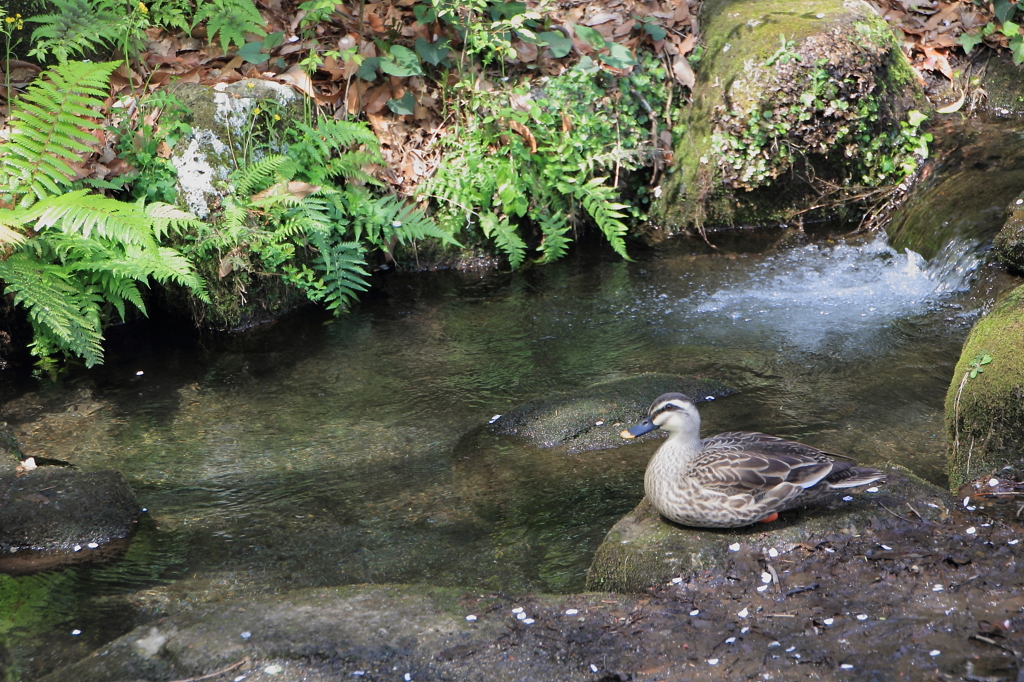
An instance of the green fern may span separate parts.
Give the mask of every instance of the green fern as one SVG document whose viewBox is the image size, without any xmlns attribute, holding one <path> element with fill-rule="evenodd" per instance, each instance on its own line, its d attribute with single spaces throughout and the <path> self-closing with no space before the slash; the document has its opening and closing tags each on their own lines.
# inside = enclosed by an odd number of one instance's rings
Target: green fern
<svg viewBox="0 0 1024 682">
<path fill-rule="evenodd" d="M 32 32 L 31 40 L 36 45 L 27 55 L 44 61 L 51 52 L 59 63 L 65 63 L 71 55 L 83 55 L 95 51 L 100 47 L 116 44 L 125 30 L 125 3 L 117 0 L 51 0 L 57 13 L 36 16 L 25 20 L 41 26 Z"/>
<path fill-rule="evenodd" d="M 563 214 L 549 215 L 545 214 L 538 217 L 537 221 L 543 236 L 538 249 L 542 252 L 541 263 L 551 263 L 563 257 L 567 252 L 571 241 L 566 235 L 571 226 Z"/>
<path fill-rule="evenodd" d="M 266 188 L 279 177 L 281 169 L 291 162 L 288 156 L 276 154 L 267 156 L 256 162 L 235 171 L 231 176 L 231 181 L 236 195 L 243 196 L 249 195 Z"/>
<path fill-rule="evenodd" d="M 68 188 L 74 172 L 68 162 L 77 160 L 93 150 L 87 142 L 96 142 L 88 132 L 102 126 L 94 120 L 107 94 L 107 82 L 117 63 L 69 63 L 56 66 L 34 82 L 15 104 L 9 125 L 12 131 L 7 143 L 0 145 L 0 186 L 21 198 L 22 205 L 63 191 Z"/>
<path fill-rule="evenodd" d="M 263 27 L 266 23 L 251 0 L 209 0 L 200 3 L 193 20 L 193 27 L 205 21 L 209 37 L 218 36 L 223 50 L 228 52 L 232 44 L 240 47 L 246 43 L 245 33 L 251 33 L 260 36 L 267 36 Z"/>
<path fill-rule="evenodd" d="M 624 238 L 629 228 L 619 220 L 627 216 L 621 211 L 629 207 L 613 200 L 617 198 L 617 192 L 614 188 L 604 184 L 606 178 L 593 178 L 581 185 L 576 186 L 572 193 L 577 198 L 605 236 L 614 251 L 626 260 L 630 260 L 626 251 Z"/>
<path fill-rule="evenodd" d="M 32 350 L 37 356 L 45 357 L 59 350 L 64 350 L 83 357 L 88 367 L 101 363 L 103 355 L 99 305 L 103 299 L 95 293 L 88 291 L 61 266 L 40 262 L 27 253 L 16 253 L 0 263 L 0 277 L 6 284 L 6 294 L 14 294 L 13 303 L 27 308 L 34 335 Z"/>
<path fill-rule="evenodd" d="M 499 219 L 493 212 L 488 212 L 482 215 L 480 221 L 481 229 L 486 237 L 494 239 L 495 243 L 507 256 L 512 269 L 517 269 L 524 260 L 527 247 L 525 243 L 510 224 L 507 216 L 503 216 Z"/>
<path fill-rule="evenodd" d="M 328 310 L 336 311 L 346 306 L 368 287 L 366 280 L 370 274 L 366 273 L 362 247 L 358 242 L 347 242 L 331 240 L 320 233 L 309 234 L 310 241 L 318 250 L 318 254 L 314 261 L 314 268 L 320 272 L 323 288 L 319 300 L 324 302 Z"/>
</svg>

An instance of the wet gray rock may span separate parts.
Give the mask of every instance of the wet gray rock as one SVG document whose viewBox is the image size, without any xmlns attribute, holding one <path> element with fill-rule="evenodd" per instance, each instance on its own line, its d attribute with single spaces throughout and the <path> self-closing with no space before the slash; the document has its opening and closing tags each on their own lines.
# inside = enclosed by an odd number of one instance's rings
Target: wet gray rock
<svg viewBox="0 0 1024 682">
<path fill-rule="evenodd" d="M 141 511 L 134 494 L 121 474 L 115 471 L 84 472 L 58 467 L 41 467 L 18 476 L 11 468 L 0 469 L 0 571 L 23 572 L 35 562 L 36 570 L 64 562 L 73 556 L 77 559 L 97 558 L 93 551 L 114 540 L 126 538 L 132 533 Z M 89 543 L 96 543 L 97 548 L 88 548 Z"/>
<path fill-rule="evenodd" d="M 948 518 L 957 503 L 950 493 L 919 478 L 903 467 L 887 464 L 879 467 L 887 473 L 886 482 L 878 484 L 876 493 L 868 493 L 861 489 L 847 493 L 838 493 L 832 501 L 804 509 L 783 512 L 778 521 L 735 529 L 700 529 L 684 527 L 664 519 L 645 498 L 632 512 L 615 524 L 596 553 L 587 578 L 587 589 L 605 591 L 638 592 L 681 575 L 687 575 L 703 571 L 722 571 L 734 550 L 728 548 L 739 543 L 740 551 L 761 555 L 763 548 L 774 548 L 778 551 L 798 545 L 815 547 L 827 541 L 830 536 L 856 536 L 886 516 L 908 517 L 926 523 L 939 523 Z M 846 495 L 854 499 L 844 502 Z"/>
<path fill-rule="evenodd" d="M 1024 272 L 1024 193 L 1021 193 L 1008 207 L 1009 216 L 1000 231 L 993 240 L 993 248 L 1001 262 L 1010 269 L 1019 272 Z"/>
<path fill-rule="evenodd" d="M 618 447 L 625 442 L 619 435 L 624 425 L 630 425 L 644 418 L 652 402 L 663 393 L 672 392 L 684 393 L 698 403 L 731 395 L 735 390 L 711 379 L 688 378 L 670 374 L 646 373 L 638 376 L 601 382 L 576 391 L 556 394 L 526 403 L 510 410 L 491 425 L 491 429 L 498 434 L 525 437 L 540 447 L 564 446 L 569 453 Z"/>
</svg>

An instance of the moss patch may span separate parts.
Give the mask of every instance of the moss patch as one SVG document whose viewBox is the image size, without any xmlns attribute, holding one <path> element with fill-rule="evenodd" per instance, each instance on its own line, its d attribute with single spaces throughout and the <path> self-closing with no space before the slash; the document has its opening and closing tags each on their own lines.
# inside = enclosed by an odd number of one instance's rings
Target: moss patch
<svg viewBox="0 0 1024 682">
<path fill-rule="evenodd" d="M 908 155 L 899 123 L 920 95 L 914 78 L 885 22 L 868 9 L 837 2 L 766 3 L 749 0 L 745 2 L 707 2 L 703 16 L 707 45 L 684 134 L 677 144 L 675 172 L 667 178 L 656 214 L 668 227 L 782 221 L 820 196 L 828 186 L 884 184 L 896 176 Z M 812 182 L 790 182 L 796 174 L 817 178 Z M 785 174 L 787 183 L 772 183 Z"/>
<path fill-rule="evenodd" d="M 947 465 L 950 485 L 953 490 L 981 476 L 1020 462 L 1024 452 L 1024 355 L 1020 352 L 1024 341 L 1024 287 L 1018 287 L 1009 294 L 987 315 L 974 326 L 965 343 L 946 397 L 945 419 L 948 446 Z M 990 362 L 981 364 L 985 354 L 991 358 Z M 972 377 L 972 370 L 982 369 Z"/>
</svg>

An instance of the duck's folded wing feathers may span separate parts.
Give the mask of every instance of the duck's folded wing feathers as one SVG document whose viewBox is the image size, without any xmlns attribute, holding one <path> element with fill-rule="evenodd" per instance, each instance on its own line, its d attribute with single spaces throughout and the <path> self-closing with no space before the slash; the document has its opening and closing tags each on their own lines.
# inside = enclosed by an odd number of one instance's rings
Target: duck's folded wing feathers
<svg viewBox="0 0 1024 682">
<path fill-rule="evenodd" d="M 703 487 L 719 490 L 728 494 L 744 491 L 769 490 L 785 482 L 807 488 L 812 487 L 836 469 L 850 466 L 827 460 L 823 461 L 815 457 L 784 454 L 768 455 L 746 452 L 716 452 L 714 457 L 703 456 L 697 459 L 688 476 Z"/>
<path fill-rule="evenodd" d="M 783 455 L 805 456 L 826 459 L 832 459 L 837 458 L 852 461 L 848 456 L 825 452 L 811 446 L 758 432 L 726 432 L 702 440 L 702 451 L 706 453 L 716 451 L 744 452 L 762 454 L 770 456 Z"/>
</svg>

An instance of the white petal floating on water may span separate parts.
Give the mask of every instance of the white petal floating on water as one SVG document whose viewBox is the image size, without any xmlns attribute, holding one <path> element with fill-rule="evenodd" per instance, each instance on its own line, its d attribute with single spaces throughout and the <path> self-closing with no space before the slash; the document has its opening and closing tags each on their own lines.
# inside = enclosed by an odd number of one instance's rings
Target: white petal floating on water
<svg viewBox="0 0 1024 682">
<path fill-rule="evenodd" d="M 761 580 L 763 584 L 768 584 L 772 582 L 772 577 L 770 573 L 766 572 L 762 572 L 761 576 Z"/>
<path fill-rule="evenodd" d="M 969 506 L 970 500 L 970 496 L 966 496 L 963 500 L 962 504 L 965 507 Z"/>
<path fill-rule="evenodd" d="M 777 647 L 782 645 L 779 641 L 773 641 L 768 644 L 768 648 L 772 648 Z"/>
<path fill-rule="evenodd" d="M 525 620 L 527 617 L 525 613 L 521 612 L 515 615 L 518 620 Z"/>
<path fill-rule="evenodd" d="M 827 548 L 827 547 L 823 549 L 827 553 L 835 553 L 835 550 L 831 548 Z"/>
<path fill-rule="evenodd" d="M 1017 539 L 1006 542 L 1009 545 L 1014 545 L 1018 544 L 1019 540 L 1015 540 Z"/>
<path fill-rule="evenodd" d="M 523 618 L 523 623 L 528 625 L 532 624 L 536 621 L 535 620 L 531 618 L 525 618 L 524 620 Z"/>
<path fill-rule="evenodd" d="M 579 613 L 578 609 L 573 608 L 571 609 L 567 609 L 565 612 L 566 615 L 575 615 Z"/>
<path fill-rule="evenodd" d="M 501 414 L 496 414 L 488 421 L 489 425 L 494 423 L 499 419 L 501 418 Z"/>
<path fill-rule="evenodd" d="M 247 639 L 251 638 L 252 634 L 250 631 L 245 631 L 241 633 L 240 634 L 241 638 L 246 639 Z"/>
<path fill-rule="evenodd" d="M 477 620 L 477 616 L 472 614 L 465 616 L 466 621 L 475 621 Z"/>
<path fill-rule="evenodd" d="M 873 487 L 867 488 L 864 492 L 871 493 L 877 493 L 879 490 L 879 488 L 874 486 Z"/>
<path fill-rule="evenodd" d="M 843 501 L 852 501 L 853 499 L 853 497 L 848 495 L 842 498 Z"/>
<path fill-rule="evenodd" d="M 791 646 L 785 650 L 788 653 L 793 652 L 796 648 L 795 646 Z"/>
<path fill-rule="evenodd" d="M 932 650 L 929 652 L 929 656 L 934 657 L 941 655 L 941 651 L 936 649 L 937 650 Z"/>
<path fill-rule="evenodd" d="M 524 612 L 524 608 L 522 607 L 516 607 L 512 609 L 512 613 L 515 614 L 519 614 Z"/>
<path fill-rule="evenodd" d="M 366 675 L 365 671 L 359 670 L 358 670 L 351 673 L 352 676 L 358 676 L 360 677 Z M 244 676 L 241 676 L 241 678 L 236 678 L 235 682 L 239 682 L 240 679 L 244 679 Z"/>
<path fill-rule="evenodd" d="M 751 628 L 744 626 L 746 627 L 741 628 L 741 634 L 746 634 L 750 629 Z"/>
<path fill-rule="evenodd" d="M 852 669 L 854 667 L 852 664 L 844 663 L 840 665 L 840 668 L 846 670 Z"/>
<path fill-rule="evenodd" d="M 988 486 L 991 487 L 997 487 L 1000 483 L 999 479 L 995 478 L 991 478 L 988 482 Z"/>
<path fill-rule="evenodd" d="M 865 614 L 859 614 L 856 616 L 857 620 L 863 621 L 867 619 L 869 617 Z"/>
<path fill-rule="evenodd" d="M 779 554 L 778 550 L 774 548 L 769 548 L 768 553 L 769 557 L 774 558 L 776 558 Z"/>
<path fill-rule="evenodd" d="M 734 637 L 730 637 L 725 640 L 726 645 L 727 644 L 731 644 L 735 642 L 736 640 L 736 638 Z"/>
<path fill-rule="evenodd" d="M 967 528 L 965 532 L 969 535 L 972 535 L 976 533 L 976 528 L 972 526 L 972 527 Z"/>
<path fill-rule="evenodd" d="M 95 542 L 91 542 L 87 544 L 87 548 L 93 549 L 98 548 L 99 544 Z"/>
<path fill-rule="evenodd" d="M 605 422 L 602 420 L 598 420 L 600 421 L 595 422 L 596 427 L 597 426 L 602 426 Z"/>
<path fill-rule="evenodd" d="M 71 635 L 76 636 L 81 634 L 83 632 L 79 629 L 74 629 L 71 631 Z"/>
<path fill-rule="evenodd" d="M 741 618 L 746 618 L 749 614 L 749 612 L 747 608 L 745 608 L 736 614 Z"/>
<path fill-rule="evenodd" d="M 591 671 L 595 673 L 599 672 L 598 671 L 598 669 L 596 665 L 592 664 L 590 666 Z"/>
<path fill-rule="evenodd" d="M 892 550 L 892 547 L 883 544 L 881 545 L 880 545 L 883 550 L 890 551 Z"/>
<path fill-rule="evenodd" d="M 832 625 L 835 619 L 830 617 L 823 620 L 824 625 Z"/>
<path fill-rule="evenodd" d="M 699 615 L 700 611 L 698 609 L 694 609 L 690 611 L 689 615 L 691 616 L 695 616 Z"/>
<path fill-rule="evenodd" d="M 741 547 L 740 543 L 737 542 L 730 545 L 729 546 L 729 550 L 734 552 L 738 552 L 739 551 Z"/>
<path fill-rule="evenodd" d="M 714 658 L 710 659 L 706 659 L 708 664 L 713 666 L 718 664 L 720 659 Z"/>
<path fill-rule="evenodd" d="M 672 579 L 672 583 L 675 584 L 679 584 L 682 582 L 682 578 L 681 577 L 677 577 Z"/>
<path fill-rule="evenodd" d="M 403 678 L 405 681 L 406 682 L 410 682 L 412 679 L 412 677 L 410 673 L 406 673 L 403 677 Z"/>
<path fill-rule="evenodd" d="M 756 588 L 756 592 L 762 593 L 768 589 L 768 585 L 761 585 Z"/>
<path fill-rule="evenodd" d="M 277 664 L 273 664 L 266 667 L 263 671 L 266 674 L 271 675 L 275 675 L 279 674 L 283 671 L 283 667 Z"/>
<path fill-rule="evenodd" d="M 76 545 L 73 546 L 73 551 L 76 552 L 80 551 L 81 550 L 81 546 L 76 544 Z"/>
<path fill-rule="evenodd" d="M 934 592 L 939 592 L 944 590 L 944 586 L 940 584 L 935 584 L 937 585 L 933 585 L 932 590 Z"/>
</svg>

